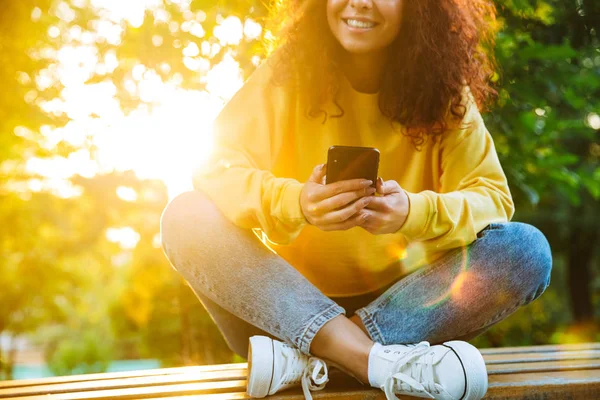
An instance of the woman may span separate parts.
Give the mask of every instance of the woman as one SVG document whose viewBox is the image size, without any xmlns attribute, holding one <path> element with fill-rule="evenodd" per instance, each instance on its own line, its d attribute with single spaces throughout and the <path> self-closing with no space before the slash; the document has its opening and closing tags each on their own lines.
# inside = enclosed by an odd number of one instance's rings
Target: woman
<svg viewBox="0 0 600 400">
<path fill-rule="evenodd" d="M 300 384 L 308 399 L 311 391 L 322 389 L 328 381 L 328 365 L 344 371 L 362 383 L 384 390 L 389 400 L 399 393 L 438 399 L 480 399 L 487 390 L 487 371 L 479 351 L 466 342 L 540 295 L 550 283 L 551 252 L 541 231 L 527 224 L 511 222 L 515 207 L 490 134 L 478 109 L 496 95 L 489 82 L 494 61 L 482 49 L 493 42 L 494 7 L 489 0 L 326 0 L 292 0 L 280 3 L 273 20 L 284 22 L 275 50 L 228 103 L 215 121 L 215 150 L 210 161 L 195 173 L 195 191 L 177 196 L 164 211 L 161 224 L 164 250 L 176 270 L 184 277 L 213 318 L 233 350 L 249 360 L 248 394 L 258 398 Z M 333 145 L 378 147 L 381 157 L 378 182 L 350 180 L 325 185 L 327 149 Z"/>
</svg>

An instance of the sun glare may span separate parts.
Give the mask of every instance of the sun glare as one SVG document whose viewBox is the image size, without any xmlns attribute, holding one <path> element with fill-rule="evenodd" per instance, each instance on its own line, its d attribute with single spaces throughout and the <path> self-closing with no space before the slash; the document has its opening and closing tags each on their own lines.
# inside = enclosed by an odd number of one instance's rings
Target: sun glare
<svg viewBox="0 0 600 400">
<path fill-rule="evenodd" d="M 122 248 L 127 249 L 131 249 L 135 248 L 140 239 L 140 235 L 134 230 L 130 227 L 124 227 L 122 228 L 111 228 L 107 229 L 106 234 L 106 238 L 111 242 L 118 243 Z"/>
<path fill-rule="evenodd" d="M 135 65 L 124 82 L 124 89 L 142 99 L 142 106 L 125 114 L 116 98 L 117 88 L 111 80 L 90 84 L 85 82 L 93 76 L 111 73 L 120 63 L 113 51 L 102 56 L 94 44 L 95 38 L 100 37 L 112 44 L 119 44 L 123 30 L 120 24 L 125 21 L 135 27 L 141 25 L 145 10 L 150 10 L 160 17 L 169 19 L 162 8 L 162 0 L 91 0 L 91 5 L 103 18 L 93 23 L 94 34 L 76 29 L 53 26 L 47 35 L 61 38 L 65 44 L 54 55 L 47 49 L 54 62 L 35 77 L 38 88 L 42 90 L 58 80 L 65 87 L 58 97 L 50 101 L 37 101 L 45 112 L 59 116 L 66 115 L 70 121 L 63 127 L 53 129 L 46 127 L 42 128 L 43 146 L 50 149 L 62 141 L 82 149 L 66 158 L 58 157 L 49 160 L 31 159 L 27 165 L 28 170 L 53 180 L 64 180 L 76 174 L 88 176 L 103 172 L 133 170 L 141 179 L 160 179 L 167 185 L 170 197 L 191 188 L 191 170 L 206 160 L 212 149 L 212 123 L 224 104 L 243 84 L 239 64 L 228 54 L 219 64 L 212 66 L 199 62 L 196 56 L 216 51 L 200 39 L 181 48 L 186 68 L 199 72 L 198 76 L 206 85 L 207 91 L 186 90 L 181 87 L 181 75 L 175 74 L 165 82 L 157 72 L 141 64 Z M 250 20 L 244 24 L 236 17 L 221 18 L 215 33 L 222 45 L 239 43 L 243 35 L 254 38 L 260 36 L 261 26 Z M 186 20 L 186 30 L 195 30 L 200 38 L 204 34 L 198 21 L 204 21 L 204 12 L 190 13 L 188 0 L 168 1 L 180 7 Z M 75 7 L 84 6 L 86 2 L 60 2 L 56 15 L 67 23 L 72 16 L 69 3 Z M 119 197 L 131 199 L 133 194 L 121 188 Z M 43 190 L 39 184 L 32 183 L 30 190 Z M 20 127 L 17 134 L 26 135 L 25 128 Z M 166 62 L 160 67 L 169 71 L 170 67 Z M 39 18 L 34 8 L 31 18 Z M 80 40 L 85 33 L 89 36 L 85 41 Z M 152 39 L 162 43 L 162 37 Z M 70 193 L 63 188 L 63 196 Z"/>
</svg>

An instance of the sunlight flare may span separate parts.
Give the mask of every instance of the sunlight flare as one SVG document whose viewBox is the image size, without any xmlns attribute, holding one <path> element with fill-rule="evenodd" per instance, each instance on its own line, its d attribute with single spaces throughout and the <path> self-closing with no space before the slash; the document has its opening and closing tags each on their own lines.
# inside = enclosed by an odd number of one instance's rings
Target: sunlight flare
<svg viewBox="0 0 600 400">
<path fill-rule="evenodd" d="M 186 43 L 181 50 L 185 66 L 198 73 L 198 79 L 206 85 L 206 91 L 183 90 L 181 75 L 177 74 L 166 80 L 155 70 L 139 63 L 133 66 L 122 82 L 124 88 L 131 96 L 141 99 L 139 107 L 125 112 L 117 99 L 117 85 L 109 79 L 94 83 L 89 82 L 90 78 L 111 73 L 120 65 L 114 50 L 101 54 L 93 41 L 100 38 L 112 44 L 119 44 L 124 31 L 123 22 L 135 27 L 142 23 L 145 10 L 153 12 L 155 17 L 169 23 L 169 17 L 161 0 L 143 0 L 123 2 L 115 0 L 91 0 L 91 4 L 102 18 L 90 25 L 93 42 L 82 44 L 81 37 L 91 32 L 68 28 L 64 33 L 59 26 L 52 27 L 48 34 L 52 37 L 65 36 L 65 44 L 50 58 L 55 61 L 35 78 L 38 90 L 43 91 L 59 81 L 64 87 L 58 96 L 50 101 L 38 100 L 38 104 L 44 112 L 58 116 L 67 116 L 70 121 L 63 127 L 43 129 L 44 147 L 51 148 L 66 143 L 81 149 L 76 156 L 57 157 L 44 161 L 33 157 L 28 163 L 28 170 L 54 180 L 65 180 L 74 175 L 91 176 L 97 173 L 133 170 L 140 179 L 161 179 L 167 186 L 170 197 L 191 188 L 191 173 L 194 167 L 203 163 L 212 151 L 212 123 L 227 100 L 233 96 L 244 83 L 239 63 L 230 54 L 226 54 L 221 62 L 211 67 L 210 58 L 220 50 L 220 44 L 203 41 Z M 237 17 L 220 18 L 214 32 L 222 45 L 239 44 L 243 37 L 256 38 L 261 34 L 262 26 L 249 19 L 244 23 Z M 203 12 L 193 13 L 189 10 L 189 1 L 172 1 L 189 17 L 181 28 L 200 37 L 205 36 L 201 24 L 207 16 Z M 63 21 L 70 20 L 72 11 L 66 2 L 58 11 Z M 121 190 L 119 197 L 130 199 L 132 194 Z M 160 66 L 161 72 L 170 71 L 168 62 Z M 162 45 L 162 38 L 152 38 L 155 45 Z M 32 18 L 39 17 L 34 9 Z M 35 92 L 31 100 L 36 101 Z"/>
</svg>

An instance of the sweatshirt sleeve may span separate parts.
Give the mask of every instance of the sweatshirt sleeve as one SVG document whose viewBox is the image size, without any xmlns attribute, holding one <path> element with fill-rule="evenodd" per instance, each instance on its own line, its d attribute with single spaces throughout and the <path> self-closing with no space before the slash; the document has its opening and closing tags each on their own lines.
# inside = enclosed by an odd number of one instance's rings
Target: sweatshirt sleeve
<svg viewBox="0 0 600 400">
<path fill-rule="evenodd" d="M 281 136 L 285 134 L 285 121 L 294 94 L 282 86 L 268 86 L 272 68 L 265 60 L 252 74 L 243 86 L 229 101 L 218 115 L 213 125 L 214 147 L 209 160 L 193 170 L 193 187 L 205 193 L 228 219 L 241 228 L 253 229 L 258 228 L 274 243 L 287 244 L 294 240 L 307 222 L 300 205 L 300 193 L 304 184 L 292 178 L 274 176 L 271 170 L 273 154 L 278 151 L 276 143 L 282 143 Z"/>
<path fill-rule="evenodd" d="M 439 193 L 429 190 L 418 193 L 407 193 L 410 205 L 408 218 L 398 232 L 402 234 L 410 241 L 419 241 L 432 250 L 442 250 L 468 245 L 476 239 L 477 233 L 492 222 L 508 222 L 514 214 L 514 205 L 505 175 L 499 161 L 491 135 L 485 126 L 481 115 L 471 93 L 467 88 L 467 110 L 461 124 L 442 135 L 440 146 L 441 164 L 440 188 Z"/>
</svg>

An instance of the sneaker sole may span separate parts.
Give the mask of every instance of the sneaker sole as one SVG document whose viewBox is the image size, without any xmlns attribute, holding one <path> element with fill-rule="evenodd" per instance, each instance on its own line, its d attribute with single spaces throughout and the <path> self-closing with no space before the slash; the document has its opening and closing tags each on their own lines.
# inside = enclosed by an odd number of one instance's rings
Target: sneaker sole
<svg viewBox="0 0 600 400">
<path fill-rule="evenodd" d="M 463 341 L 450 341 L 443 344 L 451 348 L 457 353 L 466 373 L 466 377 L 467 385 L 465 394 L 460 400 L 480 400 L 486 394 L 488 387 L 488 379 L 487 372 L 484 360 L 480 352 L 475 347 L 468 343 Z M 478 383 L 483 382 L 483 385 Z"/>
<path fill-rule="evenodd" d="M 257 398 L 261 398 L 267 396 L 270 389 L 271 382 L 273 377 L 274 347 L 272 339 L 264 336 L 254 336 L 249 339 L 248 358 L 248 362 L 247 395 Z"/>
</svg>

